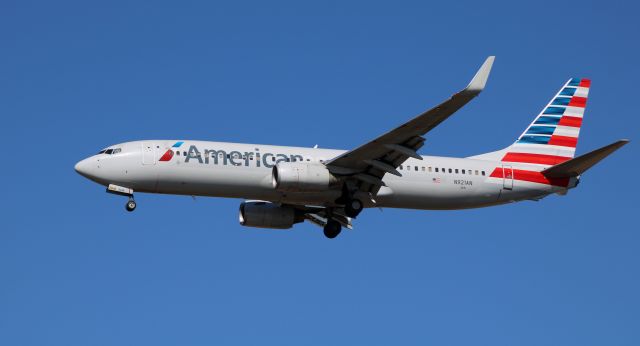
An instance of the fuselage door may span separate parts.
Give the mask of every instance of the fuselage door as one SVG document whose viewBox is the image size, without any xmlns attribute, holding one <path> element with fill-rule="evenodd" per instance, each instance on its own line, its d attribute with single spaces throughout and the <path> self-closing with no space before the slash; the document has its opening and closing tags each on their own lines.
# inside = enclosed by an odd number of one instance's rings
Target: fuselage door
<svg viewBox="0 0 640 346">
<path fill-rule="evenodd" d="M 142 164 L 145 165 L 154 165 L 156 162 L 156 152 L 154 144 L 151 142 L 143 142 L 142 145 Z"/>
<path fill-rule="evenodd" d="M 511 165 L 504 165 L 502 166 L 503 172 L 503 188 L 507 190 L 512 190 L 513 188 L 513 177 L 514 179 L 513 173 L 513 169 Z"/>
</svg>

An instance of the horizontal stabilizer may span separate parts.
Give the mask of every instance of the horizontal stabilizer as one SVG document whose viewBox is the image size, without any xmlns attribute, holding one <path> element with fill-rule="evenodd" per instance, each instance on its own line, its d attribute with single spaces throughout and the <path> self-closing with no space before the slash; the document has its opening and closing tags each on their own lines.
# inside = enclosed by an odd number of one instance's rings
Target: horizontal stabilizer
<svg viewBox="0 0 640 346">
<path fill-rule="evenodd" d="M 580 175 L 612 153 L 629 142 L 629 140 L 623 139 L 624 140 L 619 140 L 611 144 L 595 150 L 583 155 L 553 166 L 547 169 L 542 171 L 542 174 L 549 178 L 562 178 L 579 176 Z"/>
</svg>

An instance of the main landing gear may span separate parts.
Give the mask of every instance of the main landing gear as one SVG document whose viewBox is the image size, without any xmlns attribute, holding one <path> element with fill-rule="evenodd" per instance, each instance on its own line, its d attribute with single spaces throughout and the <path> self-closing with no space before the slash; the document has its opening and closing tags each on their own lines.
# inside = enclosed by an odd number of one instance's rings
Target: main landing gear
<svg viewBox="0 0 640 346">
<path fill-rule="evenodd" d="M 327 238 L 332 239 L 336 237 L 340 234 L 342 226 L 339 222 L 330 219 L 323 228 L 324 234 Z"/>
<path fill-rule="evenodd" d="M 346 216 L 353 218 L 357 217 L 359 214 L 363 209 L 363 204 L 361 200 L 357 199 L 348 199 L 345 205 L 344 209 Z"/>
<path fill-rule="evenodd" d="M 358 198 L 354 198 L 354 192 L 350 190 L 346 182 L 342 188 L 342 195 L 335 202 L 340 205 L 344 205 L 344 212 L 347 217 L 353 218 L 357 217 L 362 210 L 364 206 L 362 201 Z"/>
</svg>

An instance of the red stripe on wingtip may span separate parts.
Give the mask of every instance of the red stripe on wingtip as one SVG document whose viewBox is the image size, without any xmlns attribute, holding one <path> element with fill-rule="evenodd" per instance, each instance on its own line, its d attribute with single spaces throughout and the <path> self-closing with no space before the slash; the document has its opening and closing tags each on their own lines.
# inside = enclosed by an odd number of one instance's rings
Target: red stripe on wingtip
<svg viewBox="0 0 640 346">
<path fill-rule="evenodd" d="M 584 87 L 589 88 L 591 84 L 591 80 L 589 79 L 582 79 L 579 85 L 580 87 Z"/>
<path fill-rule="evenodd" d="M 577 138 L 575 137 L 560 136 L 556 135 L 552 135 L 548 143 L 548 145 L 555 145 L 560 146 L 571 147 L 575 148 L 577 144 Z"/>
<path fill-rule="evenodd" d="M 579 128 L 581 127 L 582 119 L 583 118 L 571 116 L 562 116 L 558 124 L 560 126 L 578 127 Z"/>
</svg>

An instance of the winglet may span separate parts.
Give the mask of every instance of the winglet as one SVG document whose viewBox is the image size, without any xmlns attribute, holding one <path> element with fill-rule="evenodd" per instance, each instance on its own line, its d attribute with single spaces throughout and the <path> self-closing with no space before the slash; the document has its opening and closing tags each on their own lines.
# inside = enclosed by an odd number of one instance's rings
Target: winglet
<svg viewBox="0 0 640 346">
<path fill-rule="evenodd" d="M 542 174 L 551 178 L 566 177 L 572 177 L 580 175 L 593 166 L 629 142 L 627 139 L 622 139 L 611 144 L 595 150 L 583 155 L 548 168 L 542 171 Z"/>
<path fill-rule="evenodd" d="M 496 56 L 489 56 L 477 72 L 469 84 L 465 89 L 465 91 L 471 92 L 476 94 L 481 92 L 484 88 L 486 84 L 488 78 L 494 61 Z"/>
</svg>

